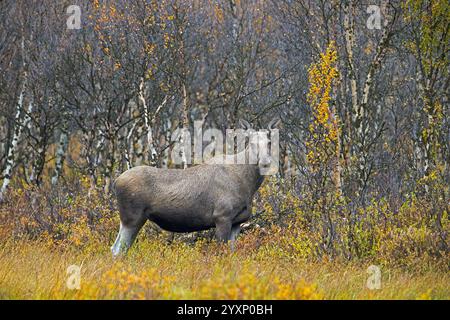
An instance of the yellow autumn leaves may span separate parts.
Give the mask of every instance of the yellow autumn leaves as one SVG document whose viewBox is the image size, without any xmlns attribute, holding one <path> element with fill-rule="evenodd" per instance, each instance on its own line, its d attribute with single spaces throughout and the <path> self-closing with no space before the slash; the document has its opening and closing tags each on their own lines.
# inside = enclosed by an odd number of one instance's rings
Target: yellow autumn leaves
<svg viewBox="0 0 450 320">
<path fill-rule="evenodd" d="M 330 105 L 332 86 L 334 81 L 338 76 L 338 71 L 336 66 L 337 54 L 334 42 L 330 42 L 325 52 L 321 54 L 318 62 L 311 65 L 308 71 L 308 78 L 310 86 L 307 96 L 307 100 L 311 108 L 313 119 L 309 126 L 310 139 L 307 142 L 308 153 L 307 156 L 308 162 L 314 167 L 322 162 L 327 162 L 332 155 L 336 155 L 339 136 L 339 119 Z"/>
</svg>

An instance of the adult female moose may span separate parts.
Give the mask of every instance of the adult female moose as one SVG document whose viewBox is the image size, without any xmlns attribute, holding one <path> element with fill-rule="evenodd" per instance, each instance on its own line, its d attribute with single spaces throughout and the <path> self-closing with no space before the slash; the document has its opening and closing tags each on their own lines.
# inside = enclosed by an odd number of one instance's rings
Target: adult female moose
<svg viewBox="0 0 450 320">
<path fill-rule="evenodd" d="M 139 231 L 148 219 L 167 231 L 176 232 L 190 232 L 216 228 L 216 238 L 220 241 L 229 241 L 233 244 L 240 231 L 240 224 L 248 220 L 251 215 L 251 205 L 254 194 L 263 182 L 264 176 L 261 171 L 264 165 L 270 164 L 271 158 L 268 148 L 268 130 L 252 131 L 247 121 L 240 122 L 249 134 L 249 146 L 244 150 L 250 159 L 256 159 L 255 164 L 225 164 L 216 157 L 203 164 L 185 169 L 163 169 L 147 166 L 139 166 L 128 170 L 119 176 L 114 183 L 120 214 L 121 223 L 119 233 L 114 244 L 111 248 L 113 255 L 117 255 L 126 250 L 131 246 Z M 269 129 L 273 132 L 276 120 L 269 123 Z"/>
</svg>

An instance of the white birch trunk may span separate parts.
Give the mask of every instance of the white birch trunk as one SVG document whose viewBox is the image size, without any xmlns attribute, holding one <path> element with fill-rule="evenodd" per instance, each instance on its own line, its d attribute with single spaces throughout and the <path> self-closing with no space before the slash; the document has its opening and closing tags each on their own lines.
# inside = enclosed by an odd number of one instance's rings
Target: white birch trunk
<svg viewBox="0 0 450 320">
<path fill-rule="evenodd" d="M 138 97 L 144 108 L 144 123 L 146 128 L 147 134 L 147 142 L 149 158 L 150 165 L 156 165 L 157 150 L 155 146 L 153 137 L 152 128 L 154 126 L 156 118 L 159 113 L 167 102 L 167 95 L 164 99 L 163 102 L 159 105 L 154 113 L 150 116 L 149 109 L 145 99 L 145 83 L 142 77 L 139 87 Z"/>
<path fill-rule="evenodd" d="M 351 93 L 351 97 L 353 112 L 353 122 L 356 122 L 359 117 L 358 96 L 357 86 L 356 69 L 354 64 L 354 60 L 353 49 L 355 45 L 355 40 L 353 22 L 350 17 L 352 13 L 353 9 L 353 1 L 351 0 L 344 5 L 344 23 L 345 39 L 345 43 L 348 61 L 350 84 Z"/>
<path fill-rule="evenodd" d="M 182 86 L 183 94 L 183 129 L 180 140 L 180 143 L 182 147 L 181 151 L 182 165 L 182 169 L 186 169 L 188 165 L 186 145 L 186 144 L 191 142 L 185 141 L 187 139 L 186 134 L 187 136 L 186 130 L 189 130 L 189 99 L 185 83 L 184 82 Z"/>
<path fill-rule="evenodd" d="M 126 151 L 125 158 L 127 166 L 127 169 L 131 169 L 133 167 L 134 151 L 133 135 L 135 130 L 137 126 L 137 122 L 135 122 L 132 127 L 129 131 L 126 137 L 125 142 L 126 147 L 125 148 L 125 153 Z"/>
<path fill-rule="evenodd" d="M 170 144 L 171 140 L 171 133 L 172 123 L 170 119 L 169 118 L 166 120 L 165 127 L 166 134 L 165 137 L 165 144 L 167 145 L 164 151 L 164 153 L 162 163 L 162 167 L 166 169 L 168 168 L 169 160 L 170 149 L 168 145 Z"/>
<path fill-rule="evenodd" d="M 21 116 L 23 108 L 24 99 L 26 87 L 25 79 L 18 100 L 16 107 L 16 112 L 14 120 L 15 126 L 12 140 L 8 150 L 5 167 L 2 174 L 3 178 L 4 178 L 0 189 L 0 202 L 2 202 L 4 198 L 4 194 L 9 185 L 11 181 L 12 175 L 12 171 L 14 167 L 15 163 L 15 157 L 19 142 L 21 138 L 23 132 L 23 128 L 27 125 L 27 121 L 30 121 L 29 116 L 25 115 L 21 121 Z M 33 105 L 31 101 L 30 101 L 27 112 L 30 113 L 32 110 Z"/>
<path fill-rule="evenodd" d="M 57 185 L 59 178 L 61 175 L 63 168 L 65 157 L 66 152 L 68 148 L 69 140 L 69 138 L 67 130 L 67 119 L 64 119 L 60 134 L 57 151 L 56 152 L 56 157 L 54 173 L 51 180 L 51 184 L 54 186 Z"/>
<path fill-rule="evenodd" d="M 153 142 L 152 129 L 150 119 L 150 115 L 148 106 L 145 99 L 145 83 L 144 78 L 141 78 L 141 81 L 139 87 L 138 97 L 144 109 L 144 122 L 147 134 L 146 136 L 147 138 L 147 142 L 149 161 L 150 165 L 154 165 L 155 160 L 157 153 L 156 154 L 156 149 Z"/>
</svg>

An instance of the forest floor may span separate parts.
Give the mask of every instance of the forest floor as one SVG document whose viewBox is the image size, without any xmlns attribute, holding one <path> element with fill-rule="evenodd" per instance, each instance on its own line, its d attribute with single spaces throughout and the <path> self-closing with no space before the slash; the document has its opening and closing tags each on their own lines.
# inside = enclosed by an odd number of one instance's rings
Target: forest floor
<svg viewBox="0 0 450 320">
<path fill-rule="evenodd" d="M 301 258 L 278 255 L 274 248 L 261 247 L 256 250 L 249 250 L 240 244 L 234 252 L 213 242 L 199 241 L 193 245 L 177 241 L 170 244 L 160 239 L 141 239 L 126 257 L 112 259 L 107 243 L 104 247 L 89 247 L 79 248 L 60 246 L 32 240 L 16 240 L 0 244 L 0 299 L 450 299 L 450 274 L 434 263 L 419 261 L 419 269 L 388 266 L 380 266 L 380 289 L 370 288 L 370 283 L 377 285 L 371 263 L 325 260 L 312 262 Z"/>
</svg>

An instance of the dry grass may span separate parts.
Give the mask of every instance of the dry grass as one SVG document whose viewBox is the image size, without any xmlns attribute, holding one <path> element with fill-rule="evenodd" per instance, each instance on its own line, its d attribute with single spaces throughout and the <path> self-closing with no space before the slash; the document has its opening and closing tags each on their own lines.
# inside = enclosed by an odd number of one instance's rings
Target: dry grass
<svg viewBox="0 0 450 320">
<path fill-rule="evenodd" d="M 434 264 L 422 262 L 420 270 L 409 270 L 381 266 L 382 275 L 381 290 L 369 290 L 366 285 L 368 263 L 352 263 L 325 261 L 310 262 L 299 258 L 276 258 L 265 249 L 247 250 L 241 246 L 235 253 L 214 243 L 198 243 L 193 246 L 178 242 L 169 245 L 160 240 L 141 240 L 127 257 L 113 260 L 106 245 L 98 248 L 90 247 L 83 249 L 65 248 L 34 241 L 20 241 L 3 243 L 0 248 L 0 299 L 7 299 L 419 299 L 450 299 L 450 275 Z M 81 290 L 69 290 L 66 285 L 68 277 L 67 267 L 74 264 L 81 266 Z"/>
<path fill-rule="evenodd" d="M 126 257 L 113 260 L 109 248 L 115 237 L 120 222 L 113 198 L 102 193 L 100 188 L 89 191 L 89 181 L 83 178 L 64 187 L 53 189 L 40 189 L 18 184 L 9 194 L 7 201 L 0 206 L 0 299 L 450 299 L 450 256 L 447 245 L 450 228 L 448 197 L 442 197 L 443 184 L 437 180 L 428 196 L 413 196 L 396 207 L 383 198 L 355 211 L 356 219 L 352 222 L 346 206 L 340 204 L 327 211 L 308 206 L 308 198 L 297 194 L 294 190 L 282 190 L 279 184 L 269 181 L 261 188 L 255 203 L 255 211 L 264 213 L 252 220 L 253 227 L 247 229 L 239 238 L 235 253 L 209 239 L 208 234 L 198 234 L 197 240 L 178 236 L 169 244 L 165 232 L 159 231 L 150 223 L 140 232 L 138 241 Z M 81 290 L 69 290 L 67 268 L 72 265 L 81 266 Z M 381 289 L 369 290 L 366 284 L 370 275 L 367 270 L 370 265 L 377 265 L 381 271 Z M 331 244 L 328 239 L 329 221 L 326 216 L 332 220 L 335 237 Z"/>
</svg>

